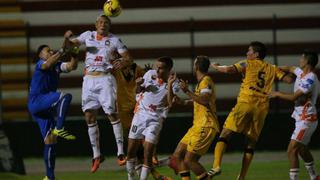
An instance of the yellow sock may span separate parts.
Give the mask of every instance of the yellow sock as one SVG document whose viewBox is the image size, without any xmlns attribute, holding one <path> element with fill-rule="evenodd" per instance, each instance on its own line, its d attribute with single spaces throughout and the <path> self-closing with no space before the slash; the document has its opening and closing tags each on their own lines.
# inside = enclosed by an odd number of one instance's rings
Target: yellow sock
<svg viewBox="0 0 320 180">
<path fill-rule="evenodd" d="M 214 156 L 213 168 L 215 169 L 216 168 L 221 167 L 222 158 L 223 154 L 224 153 L 227 146 L 227 144 L 226 143 L 222 141 L 218 141 L 215 147 Z"/>
<path fill-rule="evenodd" d="M 190 171 L 183 171 L 179 172 L 180 175 L 181 176 L 181 180 L 191 180 L 190 177 Z"/>
</svg>

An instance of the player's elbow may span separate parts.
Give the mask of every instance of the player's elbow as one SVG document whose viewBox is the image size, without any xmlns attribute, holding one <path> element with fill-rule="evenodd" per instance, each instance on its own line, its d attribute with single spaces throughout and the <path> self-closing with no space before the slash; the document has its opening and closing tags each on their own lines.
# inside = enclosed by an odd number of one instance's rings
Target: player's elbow
<svg viewBox="0 0 320 180">
<path fill-rule="evenodd" d="M 78 67 L 78 65 L 79 64 L 75 63 L 71 65 L 71 70 L 76 70 Z"/>
<path fill-rule="evenodd" d="M 287 75 L 281 80 L 284 82 L 290 84 L 294 82 L 294 77 L 290 76 L 292 75 Z"/>
</svg>

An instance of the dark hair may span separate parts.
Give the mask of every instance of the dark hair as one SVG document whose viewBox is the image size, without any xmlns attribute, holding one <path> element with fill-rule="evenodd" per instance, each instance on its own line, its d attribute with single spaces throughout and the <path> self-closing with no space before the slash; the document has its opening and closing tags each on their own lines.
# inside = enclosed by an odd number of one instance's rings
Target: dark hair
<svg viewBox="0 0 320 180">
<path fill-rule="evenodd" d="M 258 52 L 259 53 L 258 58 L 263 60 L 265 58 L 267 50 L 266 46 L 262 43 L 258 41 L 254 41 L 250 43 L 250 45 L 252 48 L 254 52 Z"/>
<path fill-rule="evenodd" d="M 42 46 L 41 44 L 38 48 L 34 58 L 34 61 L 36 62 L 41 58 L 39 56 L 41 52 L 44 48 L 49 47 L 48 45 L 44 44 Z"/>
<path fill-rule="evenodd" d="M 166 64 L 166 69 L 167 67 L 170 71 L 171 70 L 173 66 L 173 62 L 172 58 L 167 56 L 164 56 L 159 58 L 158 57 L 157 61 L 162 62 Z"/>
<path fill-rule="evenodd" d="M 303 51 L 303 55 L 306 60 L 307 60 L 307 64 L 311 65 L 314 69 L 315 67 L 318 63 L 318 54 L 314 51 L 307 49 Z"/>
<path fill-rule="evenodd" d="M 210 61 L 208 56 L 207 56 L 199 55 L 201 56 L 197 56 L 196 59 L 195 65 L 198 67 L 199 71 L 203 73 L 207 73 L 210 65 Z"/>
</svg>

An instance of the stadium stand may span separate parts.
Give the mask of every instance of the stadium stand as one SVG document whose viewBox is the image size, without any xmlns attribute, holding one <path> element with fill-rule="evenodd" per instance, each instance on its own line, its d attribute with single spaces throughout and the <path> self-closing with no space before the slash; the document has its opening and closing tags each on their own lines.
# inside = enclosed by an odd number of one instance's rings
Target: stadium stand
<svg viewBox="0 0 320 180">
<path fill-rule="evenodd" d="M 123 15 L 113 19 L 112 32 L 119 35 L 128 46 L 136 62 L 140 65 L 150 62 L 157 57 L 164 55 L 171 55 L 176 61 L 176 70 L 180 78 L 189 79 L 194 85 L 195 81 L 191 74 L 192 57 L 198 54 L 204 54 L 216 59 L 223 64 L 229 64 L 242 59 L 248 43 L 253 40 L 260 40 L 267 43 L 269 51 L 268 61 L 274 62 L 273 55 L 277 56 L 279 65 L 294 64 L 304 48 L 320 48 L 320 39 L 317 35 L 320 31 L 320 5 L 318 0 L 307 0 L 303 1 L 293 0 L 289 1 L 283 0 L 278 1 L 274 0 L 255 1 L 251 0 L 231 1 L 214 1 L 207 0 L 199 1 L 183 0 L 171 1 L 167 0 L 159 1 L 141 0 L 137 1 L 123 0 Z M 22 1 L 6 0 L 0 2 L 0 36 L 1 40 L 0 47 L 2 72 L 3 110 L 4 120 L 27 119 L 28 115 L 26 107 L 28 83 L 33 65 L 28 66 L 28 60 L 32 59 L 36 47 L 43 42 L 51 42 L 53 47 L 58 48 L 63 34 L 66 30 L 71 29 L 77 34 L 94 28 L 93 23 L 96 15 L 100 13 L 103 1 L 97 3 L 87 0 L 80 1 L 70 0 L 49 1 L 39 0 L 26 0 Z M 210 72 L 217 85 L 217 106 L 219 112 L 228 112 L 234 104 L 241 76 L 234 77 L 217 73 Z M 70 115 L 77 116 L 82 116 L 80 99 L 83 63 L 80 63 L 79 71 L 62 77 L 61 88 L 74 94 L 73 104 L 70 110 Z M 289 104 L 280 102 L 277 107 L 284 111 L 288 110 Z M 274 46 L 272 32 L 277 29 L 277 44 Z M 176 106 L 173 112 L 186 112 L 186 110 Z M 290 87 L 279 83 L 281 91 Z M 225 89 L 236 89 L 236 91 L 225 91 Z M 252 10 L 256 16 L 252 18 Z M 83 51 L 80 57 L 84 57 Z M 274 13 L 277 17 L 273 18 Z"/>
</svg>

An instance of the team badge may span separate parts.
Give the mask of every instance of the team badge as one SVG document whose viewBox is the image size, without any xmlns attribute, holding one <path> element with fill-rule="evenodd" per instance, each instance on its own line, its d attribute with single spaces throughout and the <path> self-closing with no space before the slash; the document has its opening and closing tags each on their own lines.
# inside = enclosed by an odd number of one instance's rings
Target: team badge
<svg viewBox="0 0 320 180">
<path fill-rule="evenodd" d="M 110 46 L 110 41 L 108 40 L 106 40 L 105 43 L 106 46 Z"/>
</svg>

